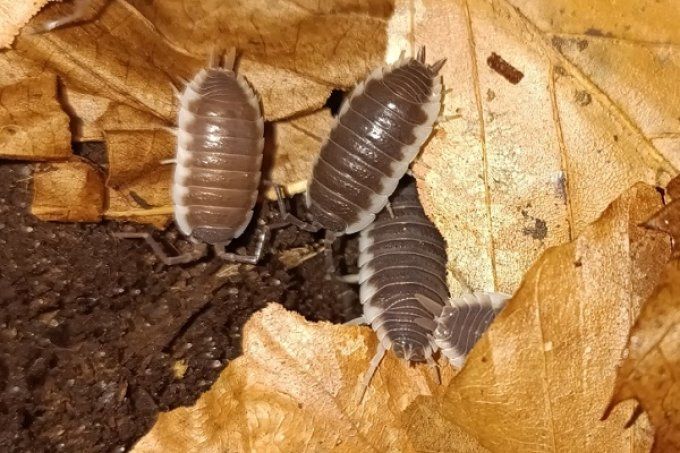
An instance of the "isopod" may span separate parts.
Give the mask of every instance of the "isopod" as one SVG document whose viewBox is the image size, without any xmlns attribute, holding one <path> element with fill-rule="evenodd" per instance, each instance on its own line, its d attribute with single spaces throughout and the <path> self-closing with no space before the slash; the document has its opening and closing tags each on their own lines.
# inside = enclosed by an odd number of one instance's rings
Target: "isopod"
<svg viewBox="0 0 680 453">
<path fill-rule="evenodd" d="M 258 98 L 245 78 L 233 70 L 235 51 L 228 58 L 225 66 L 212 65 L 199 71 L 187 85 L 179 98 L 177 145 L 172 192 L 174 207 L 174 219 L 178 229 L 194 243 L 194 250 L 171 258 L 164 253 L 161 246 L 147 233 L 113 233 L 118 237 L 145 239 L 164 263 L 169 265 L 190 262 L 205 256 L 208 245 L 212 245 L 217 255 L 226 260 L 255 264 L 261 255 L 266 230 L 261 230 L 254 256 L 244 256 L 226 252 L 225 248 L 233 238 L 239 238 L 250 222 L 258 193 L 264 142 L 264 122 Z"/>
<path fill-rule="evenodd" d="M 489 326 L 496 316 L 504 307 L 509 297 L 503 294 L 490 292 L 476 292 L 472 294 L 466 294 L 459 298 L 452 298 L 449 303 L 445 305 L 440 316 L 436 320 L 437 326 L 434 332 L 434 342 L 444 355 L 455 368 L 462 368 L 469 352 Z"/>
<path fill-rule="evenodd" d="M 421 46 L 415 58 L 402 56 L 396 63 L 375 69 L 365 80 L 358 84 L 342 105 L 330 134 L 322 145 L 306 190 L 306 204 L 313 229 L 325 229 L 329 240 L 338 235 L 356 233 L 369 225 L 388 202 L 388 198 L 431 133 L 442 106 L 442 81 L 438 73 L 446 60 L 440 60 L 428 66 L 425 62 L 425 49 Z"/>
<path fill-rule="evenodd" d="M 439 232 L 426 216 L 419 201 L 414 181 L 399 186 L 391 202 L 392 214 L 386 210 L 379 213 L 374 222 L 359 233 L 359 273 L 355 280 L 359 283 L 360 302 L 363 308 L 363 316 L 351 323 L 369 323 L 377 335 L 379 342 L 378 349 L 364 378 L 362 396 L 386 351 L 391 349 L 396 356 L 407 361 L 426 362 L 434 366 L 433 355 L 437 348 L 432 336 L 436 326 L 436 319 L 441 313 L 450 296 L 446 282 L 446 250 L 444 241 Z"/>
</svg>

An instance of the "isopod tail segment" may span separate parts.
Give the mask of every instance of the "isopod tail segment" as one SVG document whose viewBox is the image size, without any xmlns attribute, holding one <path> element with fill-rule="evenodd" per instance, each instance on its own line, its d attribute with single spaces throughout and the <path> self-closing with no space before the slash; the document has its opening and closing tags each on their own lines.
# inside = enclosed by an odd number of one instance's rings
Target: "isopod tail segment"
<svg viewBox="0 0 680 453">
<path fill-rule="evenodd" d="M 357 399 L 357 404 L 361 404 L 368 388 L 382 361 L 388 349 L 379 340 L 376 351 L 369 364 L 369 366 L 362 378 Z M 429 367 L 434 369 L 434 379 L 437 384 L 441 384 L 441 378 L 438 365 L 434 358 L 437 348 L 432 339 L 430 346 L 425 352 L 425 360 Z M 362 318 L 357 318 L 346 323 L 346 325 L 356 325 L 367 324 Z M 412 363 L 411 358 L 412 353 L 407 352 L 404 358 L 408 364 Z"/>
</svg>

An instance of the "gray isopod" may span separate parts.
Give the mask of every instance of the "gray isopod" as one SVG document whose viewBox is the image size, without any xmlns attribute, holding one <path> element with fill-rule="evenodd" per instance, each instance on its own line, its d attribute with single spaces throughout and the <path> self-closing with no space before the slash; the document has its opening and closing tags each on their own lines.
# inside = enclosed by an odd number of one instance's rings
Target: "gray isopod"
<svg viewBox="0 0 680 453">
<path fill-rule="evenodd" d="M 190 262 L 205 256 L 209 244 L 213 246 L 217 255 L 231 262 L 256 263 L 261 255 L 267 228 L 261 230 L 254 256 L 246 256 L 224 252 L 231 240 L 240 236 L 250 222 L 257 197 L 260 180 L 264 141 L 264 123 L 258 98 L 246 79 L 232 70 L 236 51 L 228 55 L 226 67 L 213 65 L 198 72 L 179 97 L 180 107 L 178 118 L 177 147 L 172 192 L 175 222 L 179 230 L 194 243 L 194 250 L 170 258 L 148 232 L 114 233 L 117 237 L 146 239 L 160 260 L 169 265 Z"/>
<path fill-rule="evenodd" d="M 351 322 L 369 323 L 378 336 L 379 344 L 378 349 L 364 378 L 362 395 L 387 350 L 392 350 L 397 357 L 409 361 L 434 363 L 433 355 L 437 348 L 432 335 L 436 327 L 436 319 L 441 313 L 449 297 L 446 281 L 446 244 L 439 232 L 426 216 L 420 204 L 414 182 L 408 182 L 398 188 L 391 202 L 392 214 L 386 210 L 382 211 L 373 223 L 360 233 L 359 258 L 360 271 L 356 279 L 359 284 L 360 299 L 363 309 L 363 317 Z"/>
<path fill-rule="evenodd" d="M 482 335 L 488 328 L 498 313 L 504 308 L 509 296 L 499 293 L 477 292 L 473 294 L 466 294 L 458 298 L 453 298 L 445 305 L 440 316 L 436 318 L 436 328 L 434 332 L 434 342 L 441 352 L 455 368 L 462 368 L 464 364 L 468 354 Z"/>
<path fill-rule="evenodd" d="M 415 58 L 401 56 L 396 63 L 375 69 L 365 80 L 358 84 L 342 105 L 335 123 L 316 160 L 306 193 L 306 199 L 311 225 L 289 218 L 291 222 L 311 230 L 325 229 L 329 241 L 338 235 L 355 233 L 367 227 L 384 207 L 411 163 L 431 133 L 442 107 L 442 82 L 438 74 L 446 60 L 440 60 L 428 66 L 425 62 L 425 50 L 422 46 Z"/>
<path fill-rule="evenodd" d="M 383 210 L 371 225 L 361 231 L 359 247 L 359 273 L 344 280 L 358 282 L 363 315 L 349 324 L 369 323 L 378 337 L 379 345 L 362 382 L 361 392 L 362 396 L 387 350 L 392 350 L 397 357 L 408 361 L 428 363 L 435 367 L 434 355 L 439 349 L 455 367 L 461 368 L 466 356 L 506 302 L 508 296 L 496 293 L 479 292 L 450 300 L 446 279 L 446 245 L 439 232 L 426 216 L 419 201 L 415 183 L 404 180 L 391 199 L 391 211 Z"/>
</svg>

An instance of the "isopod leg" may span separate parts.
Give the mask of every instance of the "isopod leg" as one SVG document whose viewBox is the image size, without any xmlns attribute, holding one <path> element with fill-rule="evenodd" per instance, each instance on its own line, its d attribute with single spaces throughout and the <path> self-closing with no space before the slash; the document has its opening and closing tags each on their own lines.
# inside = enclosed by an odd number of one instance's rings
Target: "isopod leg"
<svg viewBox="0 0 680 453">
<path fill-rule="evenodd" d="M 359 274 L 348 274 L 350 275 L 338 276 L 336 277 L 336 281 L 337 280 L 344 283 L 351 284 L 358 284 L 359 282 Z"/>
<path fill-rule="evenodd" d="M 226 244 L 219 244 L 214 246 L 216 255 L 225 261 L 235 263 L 251 264 L 253 265 L 257 264 L 263 255 L 264 245 L 266 243 L 270 233 L 270 227 L 265 224 L 261 219 L 258 231 L 258 236 L 256 246 L 253 255 L 241 255 L 234 253 L 229 253 L 225 251 Z"/>
<path fill-rule="evenodd" d="M 278 184 L 273 184 L 274 189 L 277 197 L 277 203 L 281 218 L 281 221 L 295 226 L 300 229 L 311 232 L 319 231 L 317 227 L 296 217 L 287 210 L 285 203 L 285 197 L 283 193 L 283 189 Z"/>
<path fill-rule="evenodd" d="M 437 384 L 441 384 L 441 377 L 439 367 L 434 359 L 431 355 L 426 358 L 426 359 L 429 366 L 434 369 L 435 375 L 435 380 Z"/>
<path fill-rule="evenodd" d="M 326 264 L 329 275 L 335 275 L 335 267 L 333 257 L 333 243 L 335 242 L 336 236 L 332 231 L 327 230 L 324 237 L 323 241 L 324 245 L 324 251 Z"/>
<path fill-rule="evenodd" d="M 358 402 L 360 404 L 371 381 L 375 373 L 385 354 L 386 350 L 382 344 L 383 343 L 379 343 L 376 353 L 370 362 L 369 367 L 364 376 L 362 381 L 359 399 Z"/>
<path fill-rule="evenodd" d="M 391 203 L 388 202 L 385 206 L 386 211 L 387 211 L 390 216 L 390 218 L 394 219 L 394 213 L 391 206 Z"/>
<path fill-rule="evenodd" d="M 149 233 L 143 232 L 117 232 L 112 235 L 117 238 L 134 239 L 144 239 L 152 249 L 155 255 L 166 265 L 186 264 L 200 259 L 206 255 L 207 247 L 205 244 L 196 244 L 193 250 L 177 256 L 168 256 L 159 242 L 154 239 Z"/>
</svg>

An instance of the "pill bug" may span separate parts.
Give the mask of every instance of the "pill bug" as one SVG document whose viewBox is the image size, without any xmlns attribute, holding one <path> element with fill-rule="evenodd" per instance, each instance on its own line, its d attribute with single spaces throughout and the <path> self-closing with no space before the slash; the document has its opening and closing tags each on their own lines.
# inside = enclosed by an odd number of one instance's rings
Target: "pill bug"
<svg viewBox="0 0 680 453">
<path fill-rule="evenodd" d="M 401 178 L 431 133 L 442 106 L 442 82 L 438 73 L 446 60 L 440 60 L 428 66 L 425 62 L 425 49 L 421 46 L 415 58 L 402 55 L 396 63 L 375 69 L 366 79 L 357 85 L 351 94 L 343 103 L 328 138 L 323 143 L 306 190 L 306 204 L 312 224 L 316 229 L 325 228 L 328 237 L 358 232 L 371 223 L 386 204 Z"/>
<path fill-rule="evenodd" d="M 354 278 L 359 284 L 360 299 L 363 309 L 363 316 L 351 323 L 366 323 L 371 325 L 379 340 L 378 349 L 364 378 L 362 395 L 387 350 L 392 350 L 397 357 L 409 361 L 434 363 L 433 356 L 436 349 L 432 336 L 436 326 L 435 318 L 440 315 L 449 297 L 446 281 L 446 252 L 444 240 L 437 229 L 426 216 L 419 201 L 414 182 L 407 178 L 398 189 L 391 200 L 391 213 L 384 209 L 370 226 L 361 231 L 359 243 L 359 274 Z"/>
<path fill-rule="evenodd" d="M 449 303 L 445 305 L 440 316 L 436 320 L 437 326 L 434 332 L 434 342 L 444 355 L 454 367 L 461 369 L 466 359 L 467 355 L 497 315 L 503 308 L 510 296 L 498 293 L 477 292 L 473 294 L 466 294 L 459 298 L 452 298 Z"/>
<path fill-rule="evenodd" d="M 226 260 L 237 262 L 256 263 L 261 255 L 266 229 L 261 230 L 254 256 L 245 256 L 224 252 L 231 240 L 240 236 L 249 224 L 257 197 L 260 180 L 264 140 L 264 123 L 258 99 L 246 79 L 233 70 L 235 55 L 235 50 L 227 58 L 227 65 L 212 64 L 198 72 L 178 97 L 180 105 L 178 117 L 177 146 L 172 191 L 175 223 L 180 231 L 194 243 L 194 249 L 182 255 L 168 257 L 157 242 L 147 233 L 115 233 L 119 237 L 145 239 L 165 264 L 185 263 L 198 259 L 207 253 L 207 245 L 213 246 L 217 255 Z"/>
</svg>

